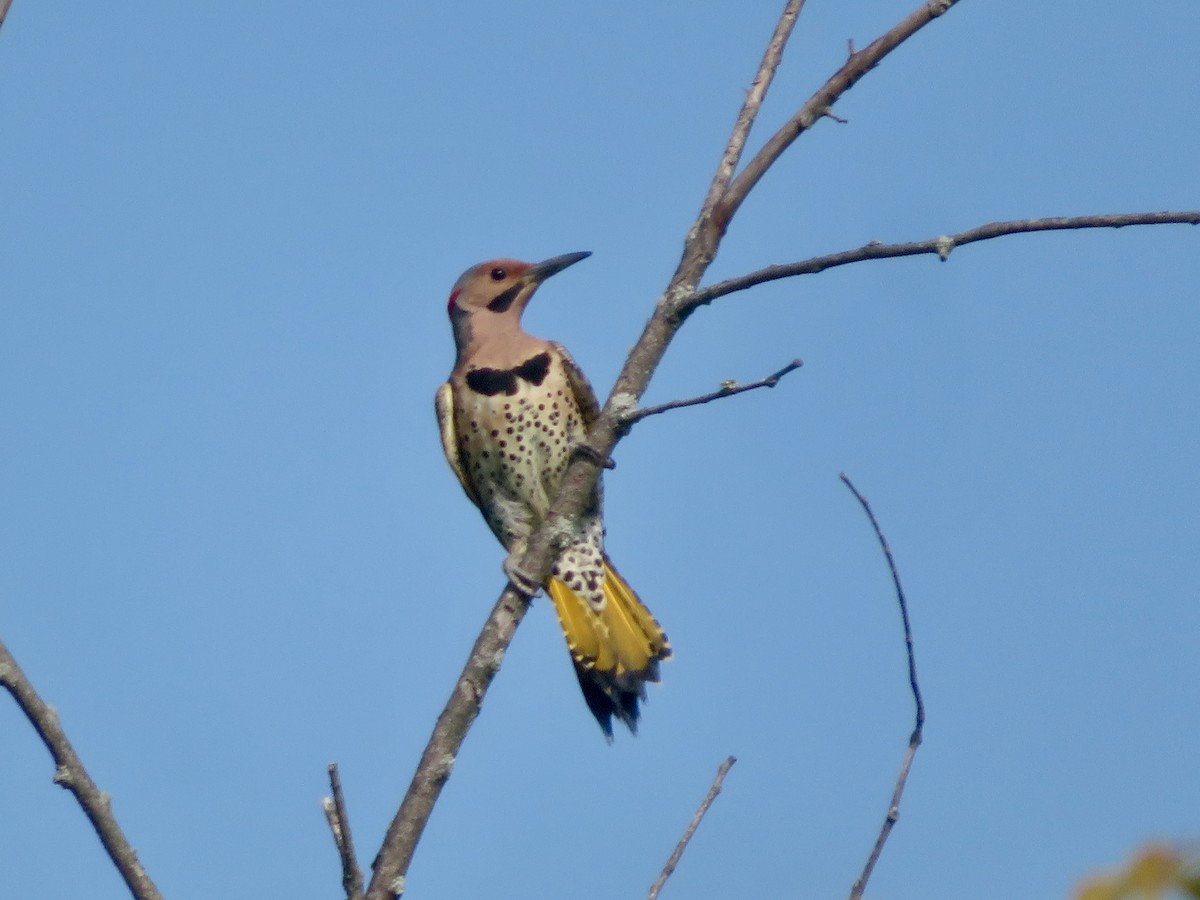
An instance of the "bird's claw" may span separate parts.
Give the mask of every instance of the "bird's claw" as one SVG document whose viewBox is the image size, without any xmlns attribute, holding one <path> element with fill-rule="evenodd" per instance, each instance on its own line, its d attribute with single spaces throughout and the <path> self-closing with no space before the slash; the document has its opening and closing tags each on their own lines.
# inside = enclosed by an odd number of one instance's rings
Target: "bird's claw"
<svg viewBox="0 0 1200 900">
<path fill-rule="evenodd" d="M 515 555 L 511 555 L 503 562 L 503 569 L 511 584 L 519 593 L 528 598 L 533 598 L 543 586 L 537 580 L 533 578 L 520 567 L 520 561 Z"/>
<path fill-rule="evenodd" d="M 578 455 L 587 459 L 598 467 L 611 470 L 616 468 L 616 463 L 609 457 L 603 456 L 588 444 L 580 442 L 573 445 L 571 449 L 572 456 Z"/>
</svg>

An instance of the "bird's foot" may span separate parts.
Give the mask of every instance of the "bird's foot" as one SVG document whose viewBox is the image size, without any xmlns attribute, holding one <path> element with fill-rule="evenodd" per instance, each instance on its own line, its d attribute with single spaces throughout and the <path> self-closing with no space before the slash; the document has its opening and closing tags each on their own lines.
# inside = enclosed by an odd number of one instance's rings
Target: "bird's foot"
<svg viewBox="0 0 1200 900">
<path fill-rule="evenodd" d="M 543 586 L 537 580 L 533 578 L 520 567 L 520 558 L 515 554 L 510 554 L 503 563 L 503 569 L 511 584 L 519 593 L 528 598 L 533 598 Z"/>
<path fill-rule="evenodd" d="M 571 449 L 571 455 L 574 456 L 578 455 L 588 460 L 598 467 L 605 469 L 615 469 L 616 463 L 609 457 L 603 456 L 588 444 L 581 442 L 573 445 Z"/>
</svg>

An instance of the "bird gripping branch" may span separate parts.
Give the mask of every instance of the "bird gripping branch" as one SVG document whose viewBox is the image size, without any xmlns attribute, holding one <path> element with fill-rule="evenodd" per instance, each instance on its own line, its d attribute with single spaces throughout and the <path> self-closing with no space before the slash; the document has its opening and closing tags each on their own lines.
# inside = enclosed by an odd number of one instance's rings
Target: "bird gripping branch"
<svg viewBox="0 0 1200 900">
<path fill-rule="evenodd" d="M 667 637 L 649 610 L 616 570 L 603 548 L 602 488 L 598 484 L 543 585 L 528 577 L 518 566 L 529 539 L 547 515 L 574 452 L 599 414 L 599 405 L 587 379 L 563 346 L 532 336 L 523 330 L 520 317 L 541 282 L 591 254 L 579 251 L 534 264 L 507 259 L 487 261 L 468 269 L 453 287 L 447 307 L 458 355 L 449 379 L 437 392 L 436 407 L 445 455 L 465 491 L 509 553 L 503 568 L 513 584 L 529 596 L 544 587 L 553 601 L 586 703 L 611 741 L 613 716 L 636 732 L 639 700 L 645 697 L 645 683 L 659 680 L 659 662 L 672 654 Z"/>
</svg>

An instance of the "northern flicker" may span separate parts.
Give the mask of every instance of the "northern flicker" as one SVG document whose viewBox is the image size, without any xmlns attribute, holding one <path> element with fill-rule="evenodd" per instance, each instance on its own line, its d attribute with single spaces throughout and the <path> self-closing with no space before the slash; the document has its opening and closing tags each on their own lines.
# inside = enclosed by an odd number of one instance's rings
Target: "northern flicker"
<svg viewBox="0 0 1200 900">
<path fill-rule="evenodd" d="M 554 604 L 587 705 L 611 741 L 613 715 L 636 732 L 639 699 L 644 699 L 646 682 L 659 680 L 658 663 L 672 654 L 668 640 L 652 614 L 614 568 L 603 548 L 602 490 L 598 484 L 569 541 L 543 585 L 534 584 L 517 566 L 530 536 L 548 513 L 571 457 L 600 411 L 590 384 L 563 346 L 527 334 L 520 317 L 541 282 L 591 254 L 579 251 L 534 264 L 501 258 L 468 268 L 452 289 L 447 307 L 458 355 L 449 379 L 436 393 L 436 407 L 445 455 L 464 490 L 508 552 L 504 568 L 511 581 L 529 595 L 544 586 Z"/>
</svg>

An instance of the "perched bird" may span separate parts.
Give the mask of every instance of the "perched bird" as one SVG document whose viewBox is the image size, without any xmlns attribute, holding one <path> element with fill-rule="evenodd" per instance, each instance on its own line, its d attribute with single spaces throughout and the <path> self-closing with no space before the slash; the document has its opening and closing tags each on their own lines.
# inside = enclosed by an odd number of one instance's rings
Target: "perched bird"
<svg viewBox="0 0 1200 900">
<path fill-rule="evenodd" d="M 445 456 L 465 491 L 509 554 L 503 567 L 511 582 L 529 596 L 543 586 L 553 601 L 587 705 L 610 741 L 613 715 L 636 732 L 639 699 L 644 699 L 646 682 L 659 680 L 658 662 L 672 655 L 667 637 L 648 609 L 614 568 L 603 548 L 602 492 L 599 483 L 545 584 L 534 583 L 518 566 L 529 538 L 548 513 L 573 453 L 600 412 L 592 387 L 563 346 L 533 336 L 522 330 L 521 315 L 541 282 L 591 254 L 579 251 L 536 264 L 504 259 L 483 262 L 467 270 L 454 285 L 447 305 L 458 357 L 449 379 L 436 393 L 436 408 Z"/>
</svg>

